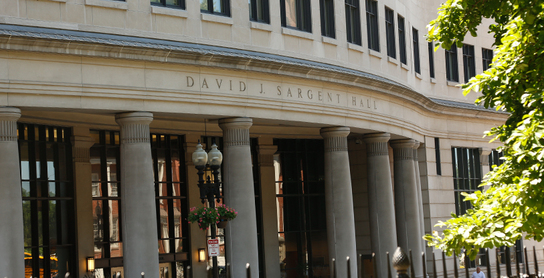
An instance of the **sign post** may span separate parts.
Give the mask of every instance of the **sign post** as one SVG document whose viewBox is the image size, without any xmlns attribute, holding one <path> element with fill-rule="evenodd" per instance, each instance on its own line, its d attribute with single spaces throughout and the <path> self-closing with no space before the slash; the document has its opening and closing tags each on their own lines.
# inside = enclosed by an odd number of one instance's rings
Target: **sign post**
<svg viewBox="0 0 544 278">
<path fill-rule="evenodd" d="M 219 249 L 220 251 L 219 244 L 219 239 L 208 239 L 207 246 L 208 244 L 208 256 L 211 257 L 217 257 L 219 254 Z"/>
</svg>

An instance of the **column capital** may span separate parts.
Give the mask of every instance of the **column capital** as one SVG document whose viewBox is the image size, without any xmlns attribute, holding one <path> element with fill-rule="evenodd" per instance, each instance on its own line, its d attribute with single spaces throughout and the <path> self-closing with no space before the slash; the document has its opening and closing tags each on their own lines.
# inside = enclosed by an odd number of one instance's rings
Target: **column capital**
<svg viewBox="0 0 544 278">
<path fill-rule="evenodd" d="M 489 166 L 489 155 L 491 154 L 492 150 L 489 148 L 479 148 L 480 158 L 480 162 L 482 166 Z"/>
<path fill-rule="evenodd" d="M 391 147 L 393 148 L 394 152 L 394 159 L 397 160 L 413 160 L 414 154 L 414 146 L 416 142 L 415 140 L 411 139 L 400 139 L 402 140 L 397 140 L 391 141 Z"/>
<path fill-rule="evenodd" d="M 323 137 L 325 142 L 324 147 L 326 152 L 348 151 L 347 137 L 350 132 L 350 127 L 328 127 L 326 128 L 322 128 L 320 131 L 321 136 Z"/>
<path fill-rule="evenodd" d="M 323 138 L 340 137 L 347 137 L 350 133 L 350 128 L 348 127 L 327 127 L 325 128 L 321 128 L 320 133 Z"/>
<path fill-rule="evenodd" d="M 21 117 L 21 113 L 20 109 L 12 107 L 0 107 L 0 141 L 17 141 L 17 120 Z"/>
<path fill-rule="evenodd" d="M 418 151 L 419 147 L 421 144 L 421 142 L 417 141 L 415 141 L 415 143 L 413 147 L 413 157 L 414 161 L 418 161 Z"/>
<path fill-rule="evenodd" d="M 220 128 L 224 131 L 223 143 L 225 147 L 250 145 L 249 129 L 252 125 L 252 118 L 241 117 L 239 118 L 227 118 L 219 120 L 219 124 Z"/>
<path fill-rule="evenodd" d="M 363 136 L 363 139 L 367 145 L 367 157 L 380 156 L 389 156 L 388 144 L 387 144 L 390 138 L 390 133 L 376 133 L 374 134 L 367 134 Z"/>
<path fill-rule="evenodd" d="M 150 143 L 149 126 L 153 119 L 153 114 L 148 112 L 128 112 L 128 113 L 115 114 L 116 122 L 120 125 L 121 129 L 121 142 L 126 144 L 131 143 Z"/>
</svg>

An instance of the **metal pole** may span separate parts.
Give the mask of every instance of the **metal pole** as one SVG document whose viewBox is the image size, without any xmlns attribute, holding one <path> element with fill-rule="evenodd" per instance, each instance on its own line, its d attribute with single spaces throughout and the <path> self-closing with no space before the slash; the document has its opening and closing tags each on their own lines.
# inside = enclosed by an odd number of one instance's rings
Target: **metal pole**
<svg viewBox="0 0 544 278">
<path fill-rule="evenodd" d="M 427 276 L 426 261 L 426 259 L 425 252 L 422 252 L 422 261 L 423 273 L 423 277 L 426 278 L 427 278 L 428 274 Z"/>
<path fill-rule="evenodd" d="M 357 260 L 358 268 L 358 276 L 356 277 L 360 278 L 363 278 L 363 272 L 364 274 L 362 259 L 362 254 L 358 254 L 358 262 Z"/>
<path fill-rule="evenodd" d="M 386 252 L 387 260 L 388 274 L 388 278 L 392 278 L 391 267 L 390 263 L 389 252 Z"/>
<path fill-rule="evenodd" d="M 247 278 L 251 278 L 250 264 L 248 262 L 246 265 L 246 276 Z"/>
<path fill-rule="evenodd" d="M 525 274 L 530 275 L 528 276 L 532 275 L 530 273 L 528 259 L 527 250 L 526 246 L 524 246 L 524 250 L 525 264 Z"/>
<path fill-rule="evenodd" d="M 501 272 L 499 256 L 500 256 L 499 249 L 499 248 L 494 249 L 496 250 L 496 266 L 497 278 L 501 278 Z"/>
<path fill-rule="evenodd" d="M 517 277 L 520 278 L 520 269 L 519 265 L 518 250 L 517 245 L 514 245 L 515 251 L 515 257 L 516 267 Z"/>
<path fill-rule="evenodd" d="M 491 268 L 489 256 L 489 248 L 486 248 L 486 258 L 487 270 L 488 276 L 491 277 Z"/>
<path fill-rule="evenodd" d="M 377 266 L 375 257 L 375 253 L 372 253 L 372 259 L 373 269 L 373 273 L 372 277 L 374 278 L 377 278 L 376 275 Z"/>
<path fill-rule="evenodd" d="M 437 273 L 436 260 L 434 250 L 434 248 L 432 253 L 433 255 L 433 278 L 438 278 Z"/>
<path fill-rule="evenodd" d="M 505 259 L 507 275 L 509 277 L 513 276 L 512 275 L 511 260 L 510 247 L 505 247 Z"/>
<path fill-rule="evenodd" d="M 333 278 L 337 278 L 336 271 L 336 262 L 335 258 L 332 258 L 331 263 L 332 270 L 333 276 Z"/>
<path fill-rule="evenodd" d="M 409 250 L 410 269 L 410 274 L 412 278 L 415 278 L 415 272 L 414 267 L 412 254 L 412 250 L 410 249 Z"/>
<path fill-rule="evenodd" d="M 465 268 L 465 274 L 466 278 L 469 278 L 469 267 L 470 261 L 466 253 L 466 249 L 464 253 L 465 254 L 464 258 Z M 489 271 L 488 274 L 489 276 Z"/>
<path fill-rule="evenodd" d="M 350 258 L 348 255 L 346 259 L 347 263 L 347 278 L 351 278 L 351 273 L 350 262 Z"/>
<path fill-rule="evenodd" d="M 535 272 L 535 276 L 538 276 L 539 274 L 538 262 L 536 253 L 536 249 L 534 245 L 533 247 L 534 263 Z"/>
<path fill-rule="evenodd" d="M 187 266 L 186 270 L 188 272 L 186 273 L 185 274 L 187 278 L 191 278 L 192 277 L 191 272 L 191 266 Z"/>
<path fill-rule="evenodd" d="M 453 256 L 454 268 L 454 276 L 455 278 L 459 278 L 458 273 L 457 257 L 455 252 L 453 252 Z"/>
<path fill-rule="evenodd" d="M 446 259 L 445 254 L 442 250 L 442 254 L 443 268 L 443 277 L 446 278 L 447 278 L 447 274 Z"/>
</svg>

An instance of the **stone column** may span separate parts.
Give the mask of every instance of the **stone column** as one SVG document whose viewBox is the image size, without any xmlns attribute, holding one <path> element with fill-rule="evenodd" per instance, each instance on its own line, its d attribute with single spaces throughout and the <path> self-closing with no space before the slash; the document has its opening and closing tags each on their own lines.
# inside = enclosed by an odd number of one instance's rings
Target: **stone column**
<svg viewBox="0 0 544 278">
<path fill-rule="evenodd" d="M 116 115 L 116 120 L 121 129 L 120 133 L 121 169 L 121 202 L 123 247 L 124 277 L 139 277 L 143 271 L 147 278 L 157 278 L 159 275 L 157 226 L 154 185 L 150 139 L 149 125 L 153 119 L 152 113 L 144 112 L 130 112 Z"/>
<path fill-rule="evenodd" d="M 416 277 L 423 277 L 421 253 L 423 251 L 421 227 L 421 223 L 418 200 L 418 194 L 417 189 L 413 155 L 414 151 L 415 140 L 411 139 L 391 141 L 391 145 L 394 150 L 394 173 L 396 221 L 397 233 L 399 246 L 406 250 L 412 250 L 414 268 Z"/>
<path fill-rule="evenodd" d="M 94 257 L 94 247 L 92 197 L 92 172 L 90 160 L 90 149 L 94 143 L 94 139 L 90 135 L 89 127 L 73 127 L 72 145 L 73 153 L 72 151 L 74 170 L 75 198 L 75 202 L 77 214 L 77 242 L 79 273 L 79 277 L 83 277 L 86 273 L 87 266 L 86 257 Z"/>
<path fill-rule="evenodd" d="M 19 109 L 10 107 L 0 107 L 0 211 L 0 251 L 0 270 L 0 277 L 24 277 L 24 243 L 22 197 L 20 171 L 20 166 L 17 136 L 17 121 L 20 117 L 21 113 Z"/>
<path fill-rule="evenodd" d="M 254 186 L 250 146 L 249 128 L 251 127 L 253 121 L 249 118 L 229 118 L 219 120 L 219 125 L 223 131 L 224 158 L 223 163 L 223 174 L 224 194 L 225 204 L 230 207 L 234 208 L 238 213 L 237 218 L 229 222 L 225 232 L 226 234 L 227 261 L 231 264 L 232 273 L 232 277 L 246 277 L 246 263 L 250 264 L 252 277 L 258 277 L 259 266 L 258 261 L 258 246 Z"/>
<path fill-rule="evenodd" d="M 395 273 L 391 266 L 387 265 L 385 252 L 389 252 L 390 258 L 397 247 L 397 238 L 395 222 L 395 213 L 393 189 L 392 184 L 388 145 L 390 137 L 389 133 L 380 133 L 378 134 L 370 134 L 363 136 L 366 143 L 367 161 L 368 194 L 369 202 L 370 227 L 372 242 L 372 250 L 376 255 L 377 277 L 382 278 L 387 276 L 387 269 L 390 268 L 391 273 Z"/>
<path fill-rule="evenodd" d="M 276 191 L 274 161 L 274 155 L 278 147 L 273 145 L 273 140 L 270 136 L 269 138 L 259 138 L 259 159 L 261 190 L 261 210 L 263 214 L 262 225 L 262 232 L 264 251 L 264 271 L 267 277 L 281 277 L 279 255 L 278 256 L 279 247 L 276 197 Z"/>
<path fill-rule="evenodd" d="M 425 233 L 425 229 L 424 220 L 425 218 L 424 213 L 423 206 L 422 187 L 420 177 L 419 162 L 418 155 L 418 151 L 420 144 L 420 142 L 416 141 L 415 142 L 413 149 L 414 170 L 416 183 L 416 187 L 418 198 L 418 205 L 420 224 L 420 231 L 423 236 Z M 422 240 L 422 252 L 424 252 L 426 248 L 426 244 L 424 240 Z"/>
<path fill-rule="evenodd" d="M 337 262 L 337 276 L 352 278 L 357 276 L 357 258 L 354 214 L 352 188 L 349 160 L 347 138 L 350 132 L 349 127 L 333 127 L 329 128 L 322 128 L 320 132 L 324 140 L 325 152 L 324 157 L 325 179 L 325 187 L 327 232 L 329 259 L 335 258 Z M 348 256 L 351 260 L 350 269 L 350 277 L 348 276 L 346 262 Z"/>
</svg>

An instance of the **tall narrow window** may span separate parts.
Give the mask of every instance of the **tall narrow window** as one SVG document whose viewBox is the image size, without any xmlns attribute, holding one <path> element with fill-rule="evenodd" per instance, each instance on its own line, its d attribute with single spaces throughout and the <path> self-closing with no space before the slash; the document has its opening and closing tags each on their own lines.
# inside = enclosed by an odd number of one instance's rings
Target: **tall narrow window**
<svg viewBox="0 0 544 278">
<path fill-rule="evenodd" d="M 377 1 L 370 0 L 366 0 L 366 8 L 367 30 L 368 46 L 370 50 L 380 51 L 379 41 L 378 24 L 378 10 Z"/>
<path fill-rule="evenodd" d="M 435 78 L 434 61 L 434 49 L 433 42 L 428 42 L 428 47 L 429 65 L 429 73 L 431 78 Z"/>
<path fill-rule="evenodd" d="M 94 256 L 96 260 L 96 268 L 101 277 L 110 278 L 122 273 L 122 260 L 123 252 L 121 222 L 120 157 L 119 131 L 98 131 L 92 130 L 90 135 L 94 138 L 95 144 L 90 148 L 91 163 L 93 223 L 94 241 Z"/>
<path fill-rule="evenodd" d="M 345 0 L 346 20 L 347 41 L 354 44 L 362 45 L 361 36 L 361 26 L 360 19 L 359 4 L 359 0 Z"/>
<path fill-rule="evenodd" d="M 453 171 L 456 212 L 457 215 L 464 215 L 468 209 L 472 208 L 470 201 L 464 201 L 464 196 L 460 193 L 472 193 L 478 190 L 478 186 L 480 185 L 482 177 L 480 162 L 480 151 L 476 148 L 460 148 L 452 147 L 452 157 Z"/>
<path fill-rule="evenodd" d="M 278 210 L 278 234 L 282 277 L 290 278 L 303 277 L 328 277 L 330 259 L 328 254 L 324 180 L 324 148 L 322 140 L 307 140 L 277 139 L 273 143 L 278 146 L 278 152 L 274 159 L 276 183 L 276 202 Z"/>
<path fill-rule="evenodd" d="M 184 140 L 183 136 L 159 134 L 151 134 L 151 146 L 153 163 L 156 203 L 159 258 L 161 277 L 186 277 L 186 267 L 190 264 L 190 254 L 188 222 L 186 221 L 188 208 L 187 187 L 185 169 L 185 163 Z"/>
<path fill-rule="evenodd" d="M 419 41 L 418 30 L 414 28 L 412 28 L 413 40 L 413 45 L 414 65 L 414 69 L 416 73 L 421 73 L 420 58 L 419 45 Z"/>
<path fill-rule="evenodd" d="M 436 169 L 437 175 L 441 175 L 441 163 L 440 146 L 440 140 L 437 136 L 435 139 L 434 137 L 435 147 L 435 151 Z"/>
<path fill-rule="evenodd" d="M 474 46 L 465 44 L 463 46 L 463 57 L 464 75 L 464 79 L 465 83 L 469 81 L 470 79 L 471 78 L 475 76 L 475 63 L 474 50 Z"/>
<path fill-rule="evenodd" d="M 249 0 L 249 2 L 250 20 L 253 21 L 265 23 L 270 23 L 269 14 L 269 1 L 267 0 Z"/>
<path fill-rule="evenodd" d="M 201 12 L 215 14 L 219 15 L 228 16 L 230 17 L 230 0 L 200 0 L 200 6 Z"/>
<path fill-rule="evenodd" d="M 394 11 L 390 9 L 387 7 L 385 7 L 385 20 L 386 32 L 387 50 L 387 54 L 389 57 L 396 58 L 396 51 L 394 27 Z"/>
<path fill-rule="evenodd" d="M 458 70 L 457 49 L 456 45 L 454 43 L 449 50 L 445 50 L 446 66 L 446 77 L 448 81 L 459 82 Z"/>
<path fill-rule="evenodd" d="M 153 5 L 158 6 L 162 6 L 170 8 L 185 9 L 185 1 L 183 0 L 150 0 L 152 6 Z"/>
<path fill-rule="evenodd" d="M 311 13 L 310 0 L 280 0 L 281 18 L 282 26 L 287 27 L 294 28 L 299 30 L 308 32 L 312 32 L 311 21 Z"/>
<path fill-rule="evenodd" d="M 332 0 L 320 0 L 321 27 L 322 35 L 328 37 L 335 38 L 335 33 L 334 10 L 334 1 Z"/>
<path fill-rule="evenodd" d="M 20 170 L 21 180 L 24 234 L 24 255 L 25 277 L 41 277 L 45 278 L 64 277 L 68 272 L 75 273 L 77 269 L 74 221 L 74 189 L 72 173 L 71 130 L 66 128 L 18 123 L 18 141 L 20 153 Z M 11 250 L 1 250 L 6 254 Z M 10 213 L 8 210 L 1 213 Z"/>
<path fill-rule="evenodd" d="M 493 50 L 489 49 L 482 48 L 482 57 L 483 69 L 484 71 L 490 68 L 492 62 L 493 56 Z"/>
<path fill-rule="evenodd" d="M 405 20 L 402 16 L 398 15 L 397 20 L 398 26 L 399 46 L 400 61 L 404 64 L 407 64 L 406 46 L 405 33 Z"/>
</svg>

